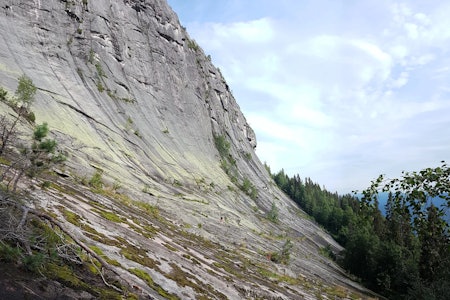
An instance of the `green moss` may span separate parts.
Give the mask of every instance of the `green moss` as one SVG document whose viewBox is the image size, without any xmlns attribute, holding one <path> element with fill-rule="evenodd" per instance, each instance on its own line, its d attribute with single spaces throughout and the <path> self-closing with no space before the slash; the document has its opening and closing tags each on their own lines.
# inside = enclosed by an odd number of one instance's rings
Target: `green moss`
<svg viewBox="0 0 450 300">
<path fill-rule="evenodd" d="M 126 220 L 126 218 L 122 217 L 120 217 L 116 214 L 113 212 L 102 210 L 96 209 L 92 209 L 92 211 L 97 213 L 102 217 L 110 221 L 118 223 L 125 222 Z"/>
<path fill-rule="evenodd" d="M 152 237 L 158 233 L 158 232 L 157 228 L 156 228 L 151 225 L 144 225 L 143 228 L 147 231 L 145 232 L 149 233 Z"/>
<path fill-rule="evenodd" d="M 5 166 L 9 166 L 11 165 L 11 161 L 7 160 L 5 157 L 1 156 L 0 157 L 0 164 L 7 165 Z"/>
<path fill-rule="evenodd" d="M 64 208 L 63 207 L 62 212 L 66 220 L 76 226 L 80 227 L 82 226 L 80 220 L 81 222 L 81 217 L 78 215 Z"/>
<path fill-rule="evenodd" d="M 194 277 L 190 274 L 183 271 L 180 267 L 173 263 L 170 263 L 171 268 L 172 266 L 172 271 L 168 274 L 166 274 L 166 277 L 176 282 L 177 282 L 178 285 L 183 287 L 188 286 L 192 287 L 195 291 L 199 292 L 199 287 L 191 281 L 187 279 Z"/>
<path fill-rule="evenodd" d="M 35 219 L 30 222 L 33 226 L 33 232 L 36 236 L 40 236 L 44 238 L 46 243 L 45 245 L 47 250 L 53 250 L 58 245 L 65 242 L 62 239 L 63 234 L 59 229 L 51 227 L 46 223 L 40 220 Z"/>
<path fill-rule="evenodd" d="M 94 295 L 97 299 L 112 300 L 118 300 L 122 299 L 122 294 L 114 290 L 97 286 L 93 284 L 87 283 L 86 280 L 79 277 L 71 266 L 65 264 L 63 265 L 59 265 L 55 263 L 48 263 L 43 273 L 43 274 L 49 278 L 56 280 L 72 288 L 86 291 Z"/>
<path fill-rule="evenodd" d="M 139 298 L 136 294 L 132 293 L 129 293 L 127 296 L 126 300 L 139 300 Z"/>
<path fill-rule="evenodd" d="M 179 266 L 174 263 L 169 263 L 172 268 L 171 272 L 169 274 L 165 274 L 166 277 L 176 282 L 180 286 L 184 287 L 187 286 L 192 288 L 197 294 L 196 299 L 211 299 L 211 297 L 205 298 L 211 294 L 215 296 L 214 299 L 229 299 L 225 295 L 217 291 L 210 285 L 204 285 L 204 283 L 197 280 L 195 276 L 182 270 Z"/>
<path fill-rule="evenodd" d="M 244 274 L 236 267 L 234 263 L 229 261 L 226 261 L 221 263 L 217 262 L 214 262 L 213 265 L 214 266 L 217 268 L 218 268 L 222 269 L 228 273 L 233 275 L 236 277 L 241 279 L 244 278 Z"/>
<path fill-rule="evenodd" d="M 104 256 L 104 254 L 102 250 L 98 247 L 94 245 L 89 246 L 89 248 L 95 253 L 100 256 Z"/>
<path fill-rule="evenodd" d="M 139 201 L 133 201 L 132 204 L 138 207 L 146 212 L 155 218 L 159 218 L 159 211 L 158 207 L 145 202 Z"/>
<path fill-rule="evenodd" d="M 52 181 L 44 181 L 44 182 L 42 185 L 43 188 L 53 189 L 67 195 L 74 195 L 75 193 L 73 191 L 69 190 L 66 188 Z"/>
<path fill-rule="evenodd" d="M 173 252 L 177 252 L 179 250 L 177 249 L 176 248 L 172 246 L 167 243 L 163 243 L 163 247 L 164 246 L 168 249 Z"/>
<path fill-rule="evenodd" d="M 84 289 L 87 288 L 85 283 L 76 276 L 68 265 L 60 265 L 62 266 L 52 263 L 51 263 L 46 266 L 45 274 L 51 278 L 60 281 L 69 286 L 75 288 L 80 288 Z"/>
<path fill-rule="evenodd" d="M 120 268 L 121 264 L 116 260 L 110 259 L 110 258 L 106 256 L 100 248 L 94 245 L 92 245 L 88 247 L 95 252 L 95 253 L 101 257 L 108 263 L 114 266 L 119 266 Z M 98 267 L 100 267 L 99 265 Z"/>
<path fill-rule="evenodd" d="M 162 287 L 155 283 L 149 274 L 144 271 L 140 269 L 135 268 L 133 269 L 129 269 L 129 271 L 146 282 L 148 286 L 158 292 L 158 294 L 167 299 L 172 300 L 176 300 L 180 299 L 179 297 L 166 291 Z"/>
<path fill-rule="evenodd" d="M 151 228 L 151 227 L 147 225 L 142 228 L 137 226 L 132 223 L 128 222 L 126 222 L 127 225 L 136 232 L 144 236 L 145 237 L 150 239 L 154 237 L 155 233 Z M 151 229 L 149 230 L 146 229 Z M 138 221 L 137 223 L 139 223 Z"/>
<path fill-rule="evenodd" d="M 121 254 L 126 258 L 130 260 L 134 261 L 140 264 L 156 270 L 159 270 L 158 264 L 159 265 L 161 264 L 157 261 L 153 259 L 148 256 L 145 250 L 138 248 L 137 247 L 126 242 L 126 244 L 123 244 L 123 248 L 120 250 L 120 254 Z"/>
<path fill-rule="evenodd" d="M 87 266 L 91 273 L 95 275 L 99 275 L 100 274 L 99 269 L 102 267 L 100 266 L 99 268 L 99 265 L 95 263 L 93 264 L 94 263 L 89 263 Z"/>
<path fill-rule="evenodd" d="M 324 290 L 324 294 L 325 292 L 329 298 L 333 298 L 337 297 L 342 298 L 342 299 L 347 298 L 347 292 L 345 288 L 341 286 L 336 285 L 334 286 L 325 288 Z"/>
</svg>

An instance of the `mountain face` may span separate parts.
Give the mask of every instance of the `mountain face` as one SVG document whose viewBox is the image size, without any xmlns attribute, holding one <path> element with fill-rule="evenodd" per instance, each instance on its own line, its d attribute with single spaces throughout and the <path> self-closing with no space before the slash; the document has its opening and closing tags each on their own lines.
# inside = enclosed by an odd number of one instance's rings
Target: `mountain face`
<svg viewBox="0 0 450 300">
<path fill-rule="evenodd" d="M 51 214 L 74 237 L 116 263 L 109 266 L 119 280 L 128 285 L 140 299 L 298 299 L 366 297 L 370 292 L 350 280 L 338 266 L 320 254 L 323 247 L 330 247 L 335 253 L 343 250 L 331 237 L 306 217 L 302 211 L 278 189 L 255 154 L 256 139 L 222 75 L 180 24 L 176 15 L 164 0 L 2 0 L 0 11 L 0 85 L 12 96 L 22 73 L 31 78 L 38 90 L 31 109 L 36 117 L 36 125 L 47 121 L 52 135 L 68 159 L 55 170 L 51 188 L 40 188 L 40 178 L 33 181 L 24 178 L 19 185 L 33 208 Z M 274 262 L 271 256 L 283 251 L 290 253 L 284 263 Z M 1 115 L 14 116 L 14 110 L 0 102 Z M 31 132 L 32 124 L 22 122 L 22 130 Z M 100 188 L 92 189 L 93 178 L 100 182 Z"/>
</svg>

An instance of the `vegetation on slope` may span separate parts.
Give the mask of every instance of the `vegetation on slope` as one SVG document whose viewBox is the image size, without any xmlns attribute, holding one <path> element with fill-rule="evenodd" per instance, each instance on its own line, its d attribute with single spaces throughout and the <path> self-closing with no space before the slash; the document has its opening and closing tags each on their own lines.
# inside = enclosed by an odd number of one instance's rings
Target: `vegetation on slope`
<svg viewBox="0 0 450 300">
<path fill-rule="evenodd" d="M 206 281 L 212 277 L 221 282 L 226 281 L 239 295 L 251 295 L 255 298 L 270 299 L 279 293 L 294 298 L 305 294 L 338 295 L 342 298 L 359 298 L 359 293 L 354 290 L 345 290 L 340 286 L 314 278 L 307 278 L 300 274 L 289 274 L 281 270 L 291 264 L 294 244 L 299 242 L 298 238 L 286 235 L 276 236 L 274 232 L 259 235 L 262 242 L 270 244 L 264 250 L 243 242 L 229 248 L 176 226 L 159 214 L 158 208 L 142 201 L 133 200 L 117 191 L 121 183 L 116 181 L 111 188 L 103 180 L 103 170 L 97 169 L 90 179 L 86 177 L 60 178 L 56 180 L 51 168 L 65 159 L 58 153 L 58 145 L 55 140 L 47 138 L 49 131 L 47 124 L 36 125 L 26 117 L 31 114 L 31 106 L 17 98 L 14 102 L 2 88 L 0 96 L 16 113 L 3 118 L 0 131 L 6 133 L 1 141 L 4 146 L 0 158 L 0 219 L 5 230 L 0 232 L 0 261 L 18 276 L 28 279 L 18 284 L 8 283 L 5 289 L 25 286 L 36 293 L 47 293 L 49 289 L 40 291 L 32 286 L 40 282 L 61 282 L 63 289 L 71 289 L 72 293 L 83 291 L 96 298 L 105 299 L 131 299 L 139 297 L 144 289 L 142 285 L 130 286 L 118 276 L 117 270 L 136 280 L 141 279 L 157 294 L 168 299 L 179 297 L 182 292 L 190 289 L 197 299 L 227 298 L 220 286 Z M 224 169 L 237 187 L 252 199 L 257 199 L 257 190 L 250 180 L 238 172 L 234 158 L 230 155 L 230 143 L 223 137 L 216 137 L 216 146 L 221 156 Z M 138 246 L 141 237 L 146 245 L 158 235 L 172 241 L 163 243 L 162 254 L 149 255 L 150 248 Z M 120 228 L 120 235 L 108 235 L 93 227 L 92 219 L 105 221 L 107 228 Z M 271 210 L 267 212 L 267 219 L 276 227 L 280 226 L 278 209 L 273 202 Z M 177 256 L 169 265 L 160 256 L 167 257 L 168 251 Z M 107 247 L 116 247 L 118 256 L 107 257 Z M 48 200 L 43 209 L 40 198 L 33 199 L 31 195 L 36 193 Z M 32 82 L 23 76 L 26 87 L 31 91 L 36 90 Z M 86 216 L 70 206 L 83 207 Z M 174 285 L 164 285 L 166 280 L 174 281 Z M 77 235 L 72 234 L 73 226 L 77 227 Z M 128 292 L 130 288 L 139 295 Z M 140 237 L 131 239 L 128 235 Z M 265 286 L 269 290 L 259 290 Z M 198 229 L 203 230 L 200 222 Z"/>
<path fill-rule="evenodd" d="M 338 262 L 353 274 L 358 276 L 366 286 L 392 299 L 446 299 L 450 293 L 450 259 L 449 226 L 443 217 L 450 204 L 450 169 L 443 161 L 441 166 L 436 168 L 428 168 L 418 172 L 405 172 L 401 178 L 386 181 L 382 175 L 364 191 L 361 201 L 350 195 L 341 196 L 336 193 L 331 193 L 314 183 L 307 177 L 303 182 L 297 174 L 291 178 L 282 171 L 272 175 L 277 185 L 320 224 L 326 228 L 345 248 Z M 386 207 L 386 216 L 382 215 L 378 207 L 378 192 L 390 192 Z M 430 199 L 441 197 L 444 201 L 443 207 L 436 207 Z"/>
</svg>

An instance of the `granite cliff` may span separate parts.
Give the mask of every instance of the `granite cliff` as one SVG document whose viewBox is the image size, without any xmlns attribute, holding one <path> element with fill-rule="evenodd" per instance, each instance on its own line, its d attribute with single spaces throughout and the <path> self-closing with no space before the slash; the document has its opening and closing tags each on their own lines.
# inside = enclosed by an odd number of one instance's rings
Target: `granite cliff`
<svg viewBox="0 0 450 300">
<path fill-rule="evenodd" d="M 31 207 L 52 216 L 74 237 L 105 257 L 113 278 L 123 283 L 134 297 L 158 299 L 308 299 L 367 298 L 371 293 L 350 279 L 337 265 L 321 254 L 321 249 L 328 246 L 336 253 L 343 250 L 330 236 L 315 224 L 278 189 L 255 154 L 256 138 L 220 72 L 181 25 L 176 15 L 164 0 L 2 0 L 0 11 L 0 85 L 12 96 L 17 86 L 17 78 L 24 74 L 30 78 L 38 89 L 31 109 L 36 117 L 35 124 L 47 122 L 53 137 L 68 159 L 44 180 L 53 182 L 50 187 L 42 188 L 43 178 L 21 180 L 19 187 Z M 287 241 L 291 242 L 289 261 L 278 264 L 270 259 L 271 254 L 280 252 Z M 15 112 L 6 103 L 0 103 L 1 115 L 14 116 Z M 88 299 L 99 296 L 88 290 L 70 297 Z M 22 122 L 22 131 L 31 131 L 33 124 Z M 101 184 L 95 188 L 90 183 L 95 176 Z M 41 293 L 55 298 L 49 288 Z M 269 217 L 276 209 L 276 220 Z M 77 288 L 63 281 L 70 290 Z"/>
</svg>

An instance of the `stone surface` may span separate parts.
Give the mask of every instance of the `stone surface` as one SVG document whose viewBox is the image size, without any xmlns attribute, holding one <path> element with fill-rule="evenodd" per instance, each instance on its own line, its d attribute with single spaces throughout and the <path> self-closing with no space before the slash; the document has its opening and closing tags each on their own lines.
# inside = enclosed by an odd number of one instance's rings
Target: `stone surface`
<svg viewBox="0 0 450 300">
<path fill-rule="evenodd" d="M 328 245 L 337 252 L 343 249 L 331 237 L 306 217 L 302 211 L 278 189 L 255 154 L 256 138 L 220 72 L 209 60 L 180 24 L 176 15 L 164 0 L 90 0 L 86 1 L 30 0 L 2 0 L 0 11 L 0 85 L 13 95 L 19 75 L 27 74 L 39 88 L 32 108 L 36 116 L 36 123 L 48 122 L 53 136 L 68 156 L 63 172 L 70 175 L 58 184 L 77 189 L 80 196 L 63 195 L 50 191 L 35 190 L 35 199 L 41 199 L 39 206 L 50 211 L 59 212 L 54 208 L 63 203 L 67 209 L 75 212 L 98 231 L 112 238 L 120 236 L 146 250 L 149 256 L 161 263 L 158 270 L 143 266 L 122 256 L 119 249 L 85 237 L 122 265 L 119 271 L 130 284 L 140 286 L 143 295 L 159 296 L 141 280 L 126 270 L 138 267 L 145 269 L 160 286 L 183 299 L 195 299 L 199 294 L 190 287 L 183 286 L 167 276 L 173 268 L 168 262 L 174 262 L 185 272 L 195 277 L 198 285 L 209 285 L 231 299 L 262 297 L 266 299 L 312 299 L 322 291 L 320 286 L 341 286 L 350 292 L 369 293 L 365 289 L 350 280 L 339 267 L 319 254 L 319 249 Z M 95 194 L 74 184 L 77 178 L 90 178 L 96 170 L 103 170 L 103 179 L 109 187 L 120 183 L 120 192 L 135 200 L 156 206 L 173 227 L 142 215 L 138 209 L 125 206 L 116 199 Z M 152 239 L 145 238 L 125 223 L 116 223 L 106 220 L 93 211 L 92 202 L 98 202 L 116 214 L 159 225 L 159 234 Z M 221 167 L 221 158 L 214 141 L 214 136 L 223 136 L 230 144 L 229 157 L 236 162 L 230 177 Z M 277 274 L 286 274 L 293 278 L 306 278 L 307 285 L 291 284 L 262 275 L 249 276 L 246 272 L 255 272 L 256 268 L 251 262 L 263 265 Z M 278 251 L 288 237 L 294 244 L 289 265 L 277 265 L 267 260 L 264 253 Z M 219 256 L 231 252 L 236 263 L 236 274 L 217 267 L 217 263 L 224 263 Z M 238 188 L 246 178 L 257 188 L 258 197 L 253 200 Z M 274 224 L 265 218 L 274 202 L 279 210 L 279 224 Z M 213 243 L 210 247 L 190 242 L 183 234 L 191 234 Z M 13 114 L 6 105 L 0 103 L 0 112 Z M 199 264 L 183 258 L 183 254 L 196 258 Z M 85 235 L 82 229 L 72 228 L 81 236 Z M 167 243 L 178 250 L 168 251 Z M 208 297 L 219 297 L 211 292 Z"/>
</svg>

